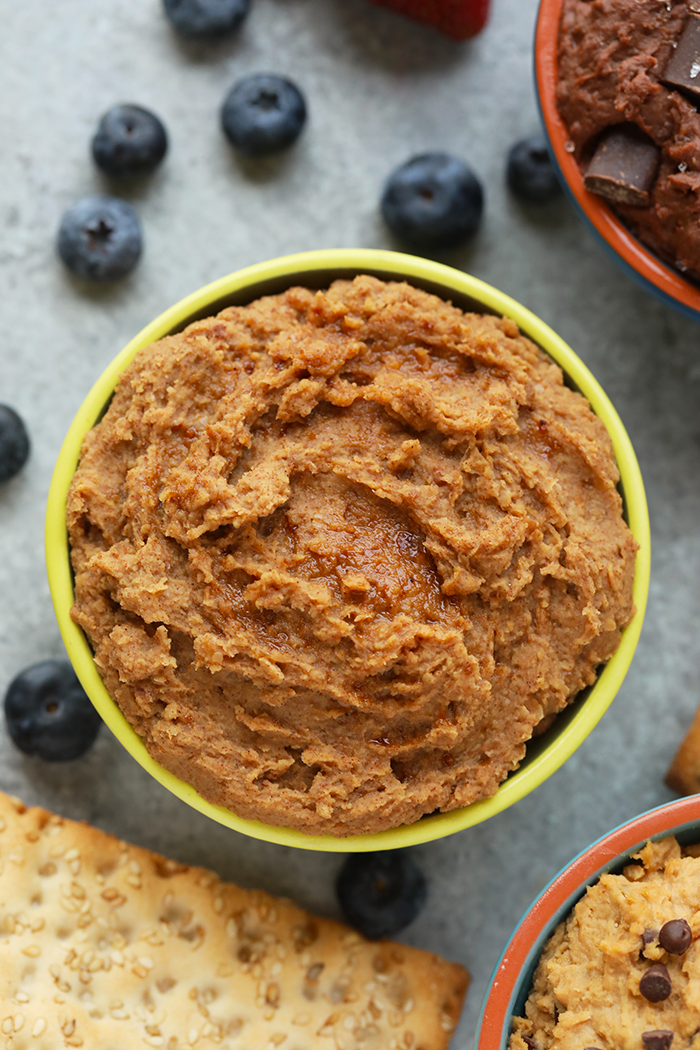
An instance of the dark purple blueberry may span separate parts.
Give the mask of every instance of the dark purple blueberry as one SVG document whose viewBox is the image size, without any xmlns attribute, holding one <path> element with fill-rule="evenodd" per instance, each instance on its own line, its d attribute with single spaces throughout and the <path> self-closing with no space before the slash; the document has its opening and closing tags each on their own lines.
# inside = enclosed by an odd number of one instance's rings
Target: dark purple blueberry
<svg viewBox="0 0 700 1050">
<path fill-rule="evenodd" d="M 7 689 L 4 705 L 8 731 L 16 746 L 29 755 L 49 761 L 68 761 L 78 758 L 93 744 L 102 723 L 100 717 L 85 693 L 70 663 L 64 660 L 49 659 L 30 666 L 15 677 Z"/>
<path fill-rule="evenodd" d="M 430 251 L 456 247 L 474 234 L 480 223 L 483 207 L 483 190 L 479 180 L 471 169 L 461 160 L 448 154 L 436 152 L 415 156 L 394 170 L 386 182 L 381 199 L 381 210 L 385 221 L 394 235 L 411 248 Z"/>
<path fill-rule="evenodd" d="M 0 483 L 7 482 L 21 470 L 28 458 L 30 449 L 30 443 L 27 431 L 23 421 L 16 411 L 8 405 L 0 404 Z"/>
<path fill-rule="evenodd" d="M 643 1032 L 641 1036 L 642 1043 L 646 1050 L 669 1050 L 674 1038 L 674 1033 L 670 1030 L 659 1029 Z"/>
<path fill-rule="evenodd" d="M 108 281 L 120 279 L 130 272 L 137 263 L 142 251 L 142 234 L 137 214 L 131 205 L 119 198 L 103 195 L 95 195 L 81 199 L 63 214 L 58 235 L 58 251 L 64 263 L 77 276 L 97 281 Z"/>
<path fill-rule="evenodd" d="M 252 156 L 261 156 L 287 148 L 295 142 L 302 130 L 306 119 L 306 104 L 303 96 L 294 83 L 283 77 L 272 74 L 252 74 L 237 82 L 225 98 L 221 111 L 221 121 L 224 132 L 234 147 L 243 153 Z"/>
<path fill-rule="evenodd" d="M 659 932 L 659 942 L 662 948 L 670 954 L 682 954 L 689 948 L 693 938 L 691 929 L 687 921 L 683 918 L 670 920 L 664 924 Z"/>
<path fill-rule="evenodd" d="M 372 939 L 394 935 L 415 919 L 424 905 L 428 893 L 424 875 L 406 851 L 395 851 L 351 854 L 341 868 L 336 885 L 338 899 L 347 921 L 366 937 Z"/>
<path fill-rule="evenodd" d="M 529 203 L 544 204 L 552 201 L 561 195 L 562 188 L 552 163 L 545 139 L 542 134 L 536 134 L 516 142 L 509 151 L 506 171 L 508 187 L 520 199 Z"/>
<path fill-rule="evenodd" d="M 92 155 L 99 168 L 113 178 L 130 178 L 151 173 L 162 160 L 167 150 L 167 135 L 164 125 L 154 113 L 140 106 L 131 104 L 119 104 L 107 111 L 101 119 L 92 142 Z"/>
<path fill-rule="evenodd" d="M 657 963 L 648 968 L 640 979 L 639 989 L 641 993 L 649 1002 L 656 1003 L 666 1000 L 672 994 L 672 983 L 666 967 L 663 963 Z"/>
<path fill-rule="evenodd" d="M 251 0 L 164 0 L 165 12 L 175 29 L 184 36 L 194 39 L 212 41 L 234 32 L 241 24 L 248 12 Z"/>
</svg>

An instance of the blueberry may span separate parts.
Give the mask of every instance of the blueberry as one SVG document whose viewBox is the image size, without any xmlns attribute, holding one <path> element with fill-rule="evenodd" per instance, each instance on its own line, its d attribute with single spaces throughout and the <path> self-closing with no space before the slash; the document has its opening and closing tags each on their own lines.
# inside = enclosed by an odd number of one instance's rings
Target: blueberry
<svg viewBox="0 0 700 1050">
<path fill-rule="evenodd" d="M 483 207 L 483 192 L 480 181 L 468 165 L 459 159 L 448 154 L 436 152 L 415 156 L 394 170 L 386 182 L 381 201 L 381 210 L 386 223 L 397 238 L 413 248 L 421 250 L 438 250 L 457 246 L 474 234 L 479 225 Z"/>
<path fill-rule="evenodd" d="M 136 265 L 142 250 L 142 234 L 137 214 L 131 205 L 116 197 L 95 195 L 81 199 L 63 214 L 58 235 L 58 251 L 66 266 L 77 276 L 97 281 L 109 281 L 124 277 Z"/>
<path fill-rule="evenodd" d="M 538 133 L 516 142 L 509 151 L 506 172 L 508 186 L 517 197 L 526 202 L 542 204 L 551 202 L 562 194 L 562 189 L 553 166 L 544 136 Z"/>
<path fill-rule="evenodd" d="M 348 922 L 370 939 L 394 935 L 415 919 L 424 905 L 427 894 L 427 885 L 423 874 L 407 852 L 399 850 L 350 855 L 340 870 L 336 886 L 339 902 Z"/>
<path fill-rule="evenodd" d="M 250 6 L 250 0 L 164 0 L 165 11 L 175 29 L 183 35 L 194 39 L 213 40 L 229 34 L 237 29 L 247 14 Z"/>
<path fill-rule="evenodd" d="M 13 408 L 0 403 L 0 483 L 4 483 L 19 473 L 28 458 L 30 447 L 29 437 L 25 426 L 21 418 Z"/>
<path fill-rule="evenodd" d="M 253 74 L 242 79 L 233 87 L 225 99 L 221 111 L 222 128 L 230 141 L 240 152 L 253 156 L 262 156 L 291 146 L 299 136 L 306 120 L 306 104 L 303 96 L 294 83 L 283 77 L 272 74 Z"/>
<path fill-rule="evenodd" d="M 93 744 L 102 723 L 100 717 L 88 698 L 69 662 L 64 660 L 51 659 L 34 664 L 17 675 L 9 685 L 5 698 L 5 713 L 8 730 L 13 741 L 26 754 L 50 761 L 66 761 L 78 758 Z"/>
<path fill-rule="evenodd" d="M 154 113 L 140 106 L 131 104 L 119 104 L 107 111 L 101 119 L 92 142 L 92 152 L 95 162 L 107 175 L 117 178 L 137 177 L 152 172 L 162 160 L 167 150 L 167 135 L 164 125 Z"/>
</svg>

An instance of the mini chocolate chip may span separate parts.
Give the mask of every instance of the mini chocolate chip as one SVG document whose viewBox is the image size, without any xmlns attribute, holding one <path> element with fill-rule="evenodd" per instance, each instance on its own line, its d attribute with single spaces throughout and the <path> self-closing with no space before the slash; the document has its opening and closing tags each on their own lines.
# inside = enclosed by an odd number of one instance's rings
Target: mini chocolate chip
<svg viewBox="0 0 700 1050">
<path fill-rule="evenodd" d="M 656 963 L 647 969 L 640 980 L 639 989 L 642 995 L 649 1001 L 654 1003 L 666 1000 L 672 993 L 672 984 L 666 966 L 661 963 Z"/>
<path fill-rule="evenodd" d="M 681 918 L 668 921 L 661 928 L 659 932 L 659 942 L 662 948 L 671 954 L 683 954 L 689 947 L 692 942 L 692 932 L 687 921 Z"/>
<path fill-rule="evenodd" d="M 651 928 L 647 928 L 643 931 L 642 938 L 642 950 L 652 944 L 658 939 L 659 931 Z"/>
<path fill-rule="evenodd" d="M 674 1033 L 670 1030 L 654 1030 L 643 1032 L 641 1037 L 645 1050 L 669 1050 L 674 1038 Z"/>
<path fill-rule="evenodd" d="M 539 1050 L 538 1044 L 532 1037 L 525 1035 L 523 1039 L 529 1049 L 530 1050 Z"/>
</svg>

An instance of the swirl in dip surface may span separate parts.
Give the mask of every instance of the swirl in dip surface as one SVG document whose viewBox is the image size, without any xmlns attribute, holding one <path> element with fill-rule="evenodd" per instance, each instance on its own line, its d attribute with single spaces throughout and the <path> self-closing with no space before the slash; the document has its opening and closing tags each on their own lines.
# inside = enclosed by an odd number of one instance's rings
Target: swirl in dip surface
<svg viewBox="0 0 700 1050">
<path fill-rule="evenodd" d="M 526 742 L 595 678 L 631 617 L 635 543 L 623 519 L 610 438 L 584 398 L 564 385 L 560 369 L 507 319 L 464 313 L 446 301 L 404 284 L 362 276 L 319 292 L 297 287 L 201 321 L 140 351 L 122 376 L 105 416 L 87 436 L 69 494 L 68 521 L 75 578 L 74 620 L 86 631 L 107 688 L 156 760 L 210 799 L 244 816 L 313 833 L 343 835 L 378 831 L 490 796 L 524 755 Z"/>
</svg>

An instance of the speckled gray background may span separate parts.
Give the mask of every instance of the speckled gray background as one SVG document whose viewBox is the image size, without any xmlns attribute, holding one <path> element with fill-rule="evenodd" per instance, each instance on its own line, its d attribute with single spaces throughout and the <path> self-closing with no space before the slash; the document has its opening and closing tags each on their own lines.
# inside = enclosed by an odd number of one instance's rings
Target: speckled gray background
<svg viewBox="0 0 700 1050">
<path fill-rule="evenodd" d="M 33 453 L 25 471 L 0 491 L 0 694 L 19 669 L 63 651 L 45 578 L 42 531 L 45 500 L 58 448 L 83 396 L 112 357 L 147 321 L 185 294 L 228 271 L 281 254 L 320 247 L 353 246 L 396 247 L 379 219 L 377 202 L 383 180 L 394 166 L 416 152 L 442 148 L 467 158 L 485 182 L 486 203 L 482 229 L 469 246 L 442 258 L 511 294 L 554 327 L 586 361 L 612 397 L 635 444 L 647 486 L 654 537 L 650 606 L 633 667 L 611 709 L 573 758 L 532 795 L 485 824 L 415 850 L 431 884 L 428 905 L 403 938 L 466 963 L 474 977 L 454 1048 L 470 1048 L 483 991 L 510 931 L 531 899 L 558 869 L 585 845 L 631 815 L 672 798 L 661 778 L 698 701 L 700 597 L 700 327 L 646 294 L 621 273 L 563 202 L 543 209 L 525 208 L 509 197 L 504 184 L 504 157 L 512 141 L 538 127 L 530 63 L 537 0 L 493 0 L 492 22 L 477 40 L 461 45 L 361 0 L 254 0 L 249 20 L 235 39 L 210 48 L 184 45 L 166 24 L 158 0 L 0 0 L 0 318 L 0 400 L 16 406 L 32 431 Z M 193 812 L 150 779 L 105 729 L 91 754 L 71 764 L 48 766 L 17 753 L 0 723 L 0 787 L 180 859 L 210 866 L 224 877 L 284 894 L 324 915 L 338 915 L 332 883 L 343 857 L 298 851 L 249 840 Z M 83 194 L 110 188 L 92 166 L 87 146 L 100 113 L 119 100 L 151 106 L 168 125 L 172 147 L 161 171 L 128 195 L 142 216 L 146 242 L 144 259 L 132 276 L 114 288 L 87 288 L 69 278 L 54 254 L 55 232 L 63 209 Z M 244 72 L 276 70 L 296 79 L 307 95 L 310 118 L 302 139 L 288 155 L 259 164 L 240 163 L 218 130 L 218 107 L 229 85 Z"/>
</svg>

